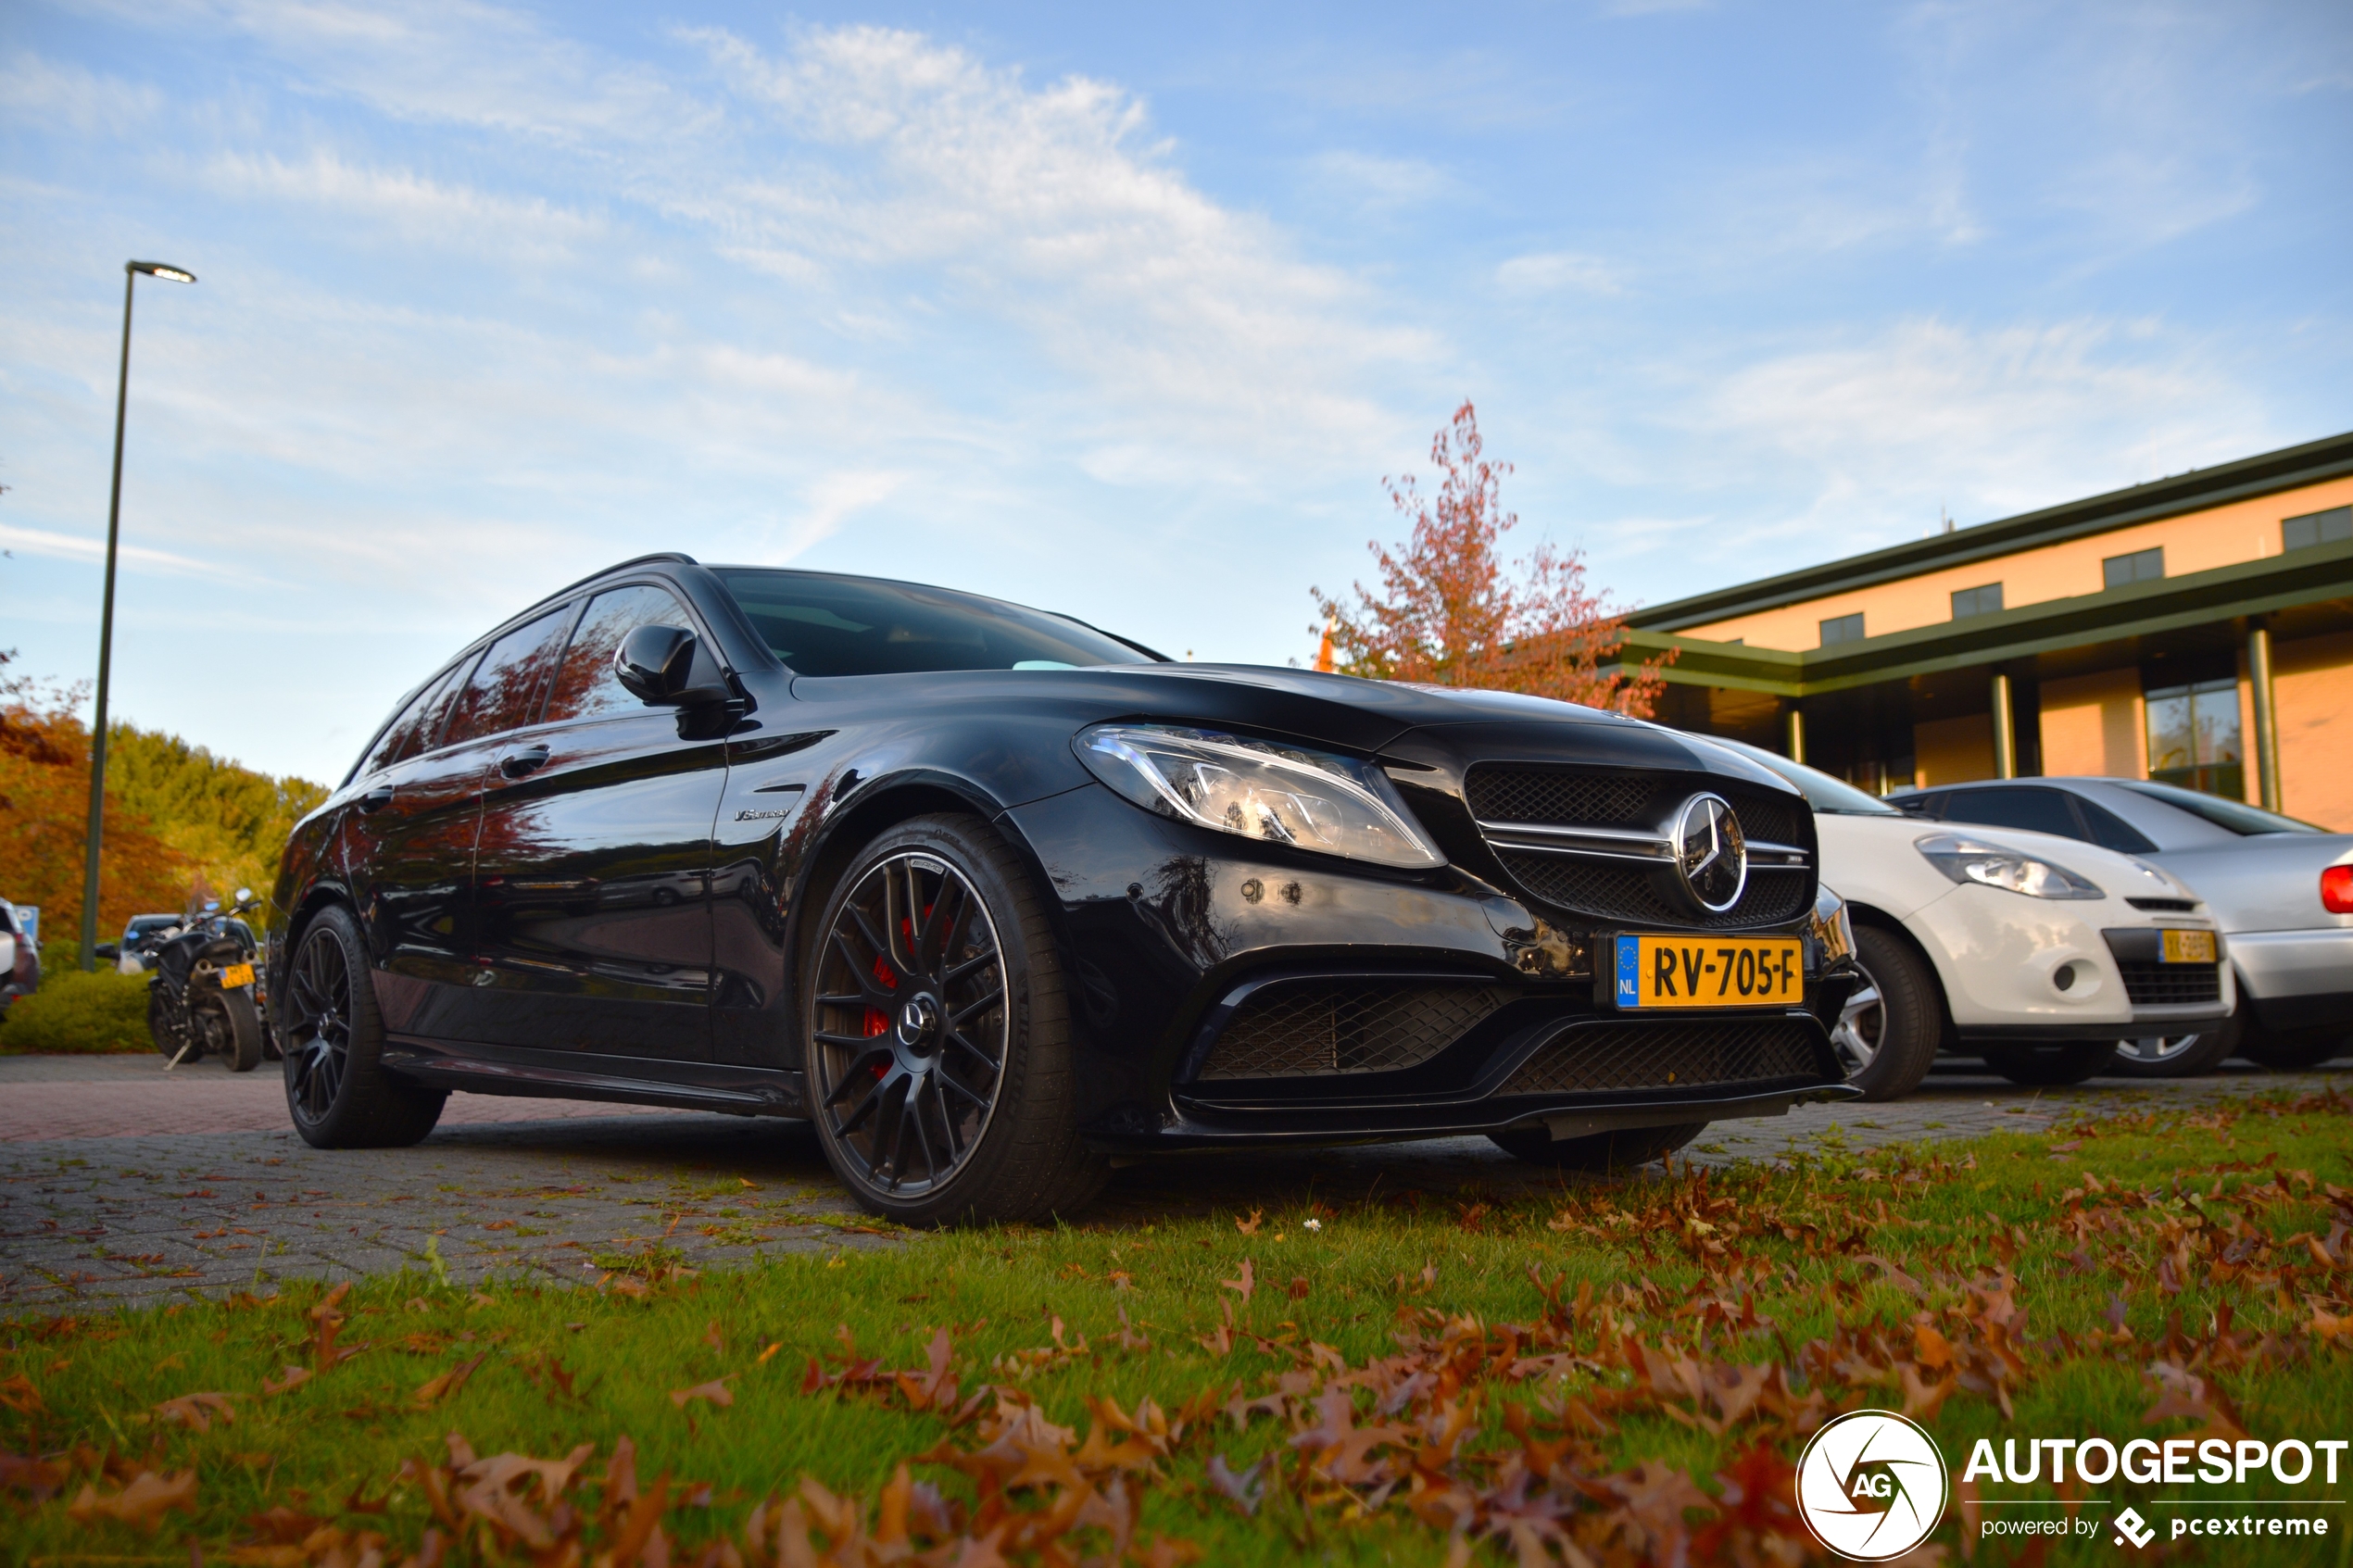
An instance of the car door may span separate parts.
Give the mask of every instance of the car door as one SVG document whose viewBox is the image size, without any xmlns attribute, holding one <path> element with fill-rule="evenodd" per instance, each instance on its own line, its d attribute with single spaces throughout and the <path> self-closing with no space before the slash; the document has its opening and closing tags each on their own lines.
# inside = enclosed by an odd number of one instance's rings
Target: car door
<svg viewBox="0 0 2353 1568">
<path fill-rule="evenodd" d="M 341 857 L 372 963 L 377 1003 L 389 1034 L 442 1040 L 462 1036 L 458 1021 L 472 976 L 469 931 L 472 859 L 489 747 L 480 740 L 445 740 L 446 719 L 477 662 L 469 655 L 428 685 L 387 730 L 355 777 L 356 795 L 341 826 Z"/>
<path fill-rule="evenodd" d="M 711 949 L 711 884 L 712 826 L 726 777 L 725 739 L 683 736 L 678 709 L 648 707 L 619 686 L 612 654 L 628 633 L 642 625 L 683 626 L 709 637 L 675 595 L 654 583 L 606 589 L 580 607 L 537 721 L 509 734 L 487 785 L 476 865 L 476 961 L 481 971 L 472 1036 L 486 1044 L 606 1056 L 709 1060 Z"/>
</svg>

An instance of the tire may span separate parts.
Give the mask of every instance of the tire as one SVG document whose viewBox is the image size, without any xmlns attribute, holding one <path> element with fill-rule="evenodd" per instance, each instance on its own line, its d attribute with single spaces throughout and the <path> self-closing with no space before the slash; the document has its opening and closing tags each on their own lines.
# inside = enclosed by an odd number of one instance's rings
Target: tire
<svg viewBox="0 0 2353 1568">
<path fill-rule="evenodd" d="M 1516 1127 L 1488 1135 L 1491 1142 L 1509 1155 L 1530 1163 L 1591 1173 L 1629 1171 L 1661 1159 L 1689 1144 L 1704 1132 L 1708 1123 L 1697 1123 L 1612 1131 L 1565 1139 L 1554 1139 L 1545 1126 Z"/>
<path fill-rule="evenodd" d="M 2060 1086 L 2080 1084 L 2108 1070 L 2117 1055 L 2114 1041 L 2070 1041 L 2038 1045 L 2024 1045 L 1986 1047 L 1983 1053 L 1988 1069 L 2014 1083 L 2032 1086 Z"/>
<path fill-rule="evenodd" d="M 151 1039 L 160 1054 L 169 1061 L 178 1056 L 182 1041 L 175 1027 L 169 997 L 162 985 L 150 981 L 146 1012 Z M 181 1063 L 201 1057 L 201 1048 L 192 1048 Z"/>
<path fill-rule="evenodd" d="M 262 1031 L 259 1017 L 249 993 L 239 989 L 200 995 L 193 1010 L 204 1042 L 204 1054 L 219 1056 L 234 1073 L 249 1073 L 258 1066 L 262 1054 Z"/>
<path fill-rule="evenodd" d="M 828 1161 L 855 1199 L 869 1211 L 912 1225 L 1044 1220 L 1076 1210 L 1099 1191 L 1109 1167 L 1079 1140 L 1070 997 L 1044 899 L 1005 839 L 978 817 L 941 814 L 915 818 L 887 830 L 860 851 L 837 883 L 806 943 L 801 967 L 803 1046 L 812 1118 Z"/>
<path fill-rule="evenodd" d="M 2198 1076 L 2210 1073 L 2241 1048 L 2245 1016 L 2244 1010 L 2194 1035 L 2119 1040 L 2114 1060 L 2106 1071 L 2112 1076 L 2140 1079 L 2162 1079 Z"/>
<path fill-rule="evenodd" d="M 288 970 L 288 983 L 276 1012 L 289 1112 L 298 1134 L 311 1146 L 325 1148 L 407 1147 L 423 1139 L 438 1120 L 447 1094 L 401 1080 L 381 1067 L 384 1035 L 363 941 L 351 912 L 338 904 L 322 909 L 305 931 Z"/>
<path fill-rule="evenodd" d="M 1858 922 L 1855 927 L 1857 958 L 1866 984 L 1846 1002 L 1831 1041 L 1850 1085 L 1859 1088 L 1866 1102 L 1898 1099 L 1916 1089 L 1935 1060 L 1941 1042 L 1944 1008 L 1941 988 L 1932 969 L 1905 939 L 1881 927 Z"/>
<path fill-rule="evenodd" d="M 2353 1037 L 2334 1027 L 2274 1035 L 2256 1029 L 2248 1032 L 2252 1037 L 2240 1047 L 2239 1054 L 2274 1072 L 2306 1072 L 2342 1055 L 2353 1043 Z"/>
</svg>

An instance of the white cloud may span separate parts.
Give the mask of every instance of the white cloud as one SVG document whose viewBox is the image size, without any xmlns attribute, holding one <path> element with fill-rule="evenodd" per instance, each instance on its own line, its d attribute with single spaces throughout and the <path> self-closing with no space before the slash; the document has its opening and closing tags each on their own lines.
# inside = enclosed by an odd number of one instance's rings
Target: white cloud
<svg viewBox="0 0 2353 1568">
<path fill-rule="evenodd" d="M 568 209 L 536 196 L 523 201 L 502 197 L 470 186 L 443 183 L 409 170 L 373 169 L 352 165 L 332 152 L 318 150 L 303 160 L 289 162 L 271 155 L 220 154 L 204 167 L 207 182 L 226 194 L 288 202 L 374 220 L 412 243 L 456 247 L 501 256 L 522 263 L 542 264 L 572 256 L 579 245 L 605 237 L 610 227 L 602 218 Z"/>
<path fill-rule="evenodd" d="M 18 51 L 0 66 L 0 116 L 50 131 L 66 130 L 80 134 L 120 135 L 145 125 L 161 111 L 164 97 L 156 88 L 47 59 L 28 51 Z"/>
<path fill-rule="evenodd" d="M 1364 385 L 1440 357 L 1439 343 L 1424 331 L 1375 323 L 1375 297 L 1345 271 L 1299 261 L 1269 223 L 1221 207 L 1170 166 L 1166 145 L 1151 141 L 1142 103 L 1114 85 L 1075 76 L 1043 87 L 910 31 L 852 26 L 806 34 L 777 56 L 724 31 L 695 33 L 735 86 L 805 142 L 784 169 L 702 200 L 701 220 L 725 223 L 740 243 L 782 247 L 796 270 L 806 257 L 831 271 L 940 268 L 947 295 L 1016 324 L 1042 355 L 1088 379 L 1101 395 L 1098 425 L 1176 422 L 1193 439 L 1284 445 L 1298 454 L 1352 447 L 1390 422 Z"/>
<path fill-rule="evenodd" d="M 1612 295 L 1625 292 L 1620 269 L 1601 257 L 1571 252 L 1520 255 L 1498 265 L 1495 275 L 1498 286 L 1516 294 L 1540 294 L 1568 291 Z"/>
<path fill-rule="evenodd" d="M 204 578 L 220 582 L 254 583 L 254 572 L 232 563 L 196 558 L 183 554 L 118 542 L 118 560 L 135 568 L 143 567 L 166 575 Z M 106 539 L 0 523 L 0 547 L 31 555 L 79 561 L 104 561 L 106 551 Z"/>
<path fill-rule="evenodd" d="M 1340 195 L 1370 209 L 1394 209 L 1428 203 L 1454 194 L 1460 186 L 1453 174 L 1439 166 L 1420 158 L 1391 157 L 1348 149 L 1332 149 L 1315 155 L 1306 163 L 1311 184 L 1321 193 Z"/>
<path fill-rule="evenodd" d="M 1865 341 L 1769 358 L 1730 375 L 1703 407 L 1702 422 L 1794 458 L 1814 473 L 1814 504 L 1788 527 L 1807 530 L 1831 522 L 1856 530 L 1853 541 L 1906 537 L 1940 494 L 1966 521 L 1999 516 L 2257 451 L 2277 443 L 2257 400 L 2239 390 L 2208 349 L 2148 324 L 2082 320 L 1975 331 L 1932 318 L 1904 321 Z"/>
</svg>

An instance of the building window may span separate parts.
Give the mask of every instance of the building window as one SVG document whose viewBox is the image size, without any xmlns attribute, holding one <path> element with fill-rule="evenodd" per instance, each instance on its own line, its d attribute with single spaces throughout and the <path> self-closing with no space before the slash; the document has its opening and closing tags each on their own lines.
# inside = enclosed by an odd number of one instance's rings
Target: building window
<svg viewBox="0 0 2353 1568">
<path fill-rule="evenodd" d="M 2103 562 L 2104 589 L 2112 589 L 2143 582 L 2161 580 L 2165 575 L 2163 551 L 2158 547 L 2105 558 Z"/>
<path fill-rule="evenodd" d="M 1819 640 L 1822 646 L 1863 640 L 1865 636 L 1865 617 L 1861 611 L 1845 616 L 1819 621 Z"/>
<path fill-rule="evenodd" d="M 2289 551 L 2353 540 L 2353 505 L 2283 520 L 2283 549 Z"/>
<path fill-rule="evenodd" d="M 2153 689 L 2145 693 L 2149 779 L 2234 799 L 2246 798 L 2238 691 L 2235 679 L 2221 679 Z"/>
<path fill-rule="evenodd" d="M 1953 619 L 1957 620 L 1969 617 L 2000 612 L 2004 608 L 2002 583 L 1996 583 L 1969 589 L 1955 591 L 1951 594 L 1951 611 Z"/>
</svg>

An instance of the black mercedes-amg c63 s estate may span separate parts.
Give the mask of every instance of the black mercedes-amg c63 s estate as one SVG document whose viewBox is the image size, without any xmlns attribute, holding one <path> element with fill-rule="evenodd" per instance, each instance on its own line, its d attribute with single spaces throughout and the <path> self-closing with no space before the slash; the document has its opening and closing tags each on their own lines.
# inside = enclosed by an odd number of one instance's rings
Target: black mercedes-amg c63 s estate
<svg viewBox="0 0 2353 1568">
<path fill-rule="evenodd" d="M 625 562 L 535 605 L 469 646 L 399 706 L 337 790 L 293 833 L 272 898 L 269 963 L 291 1116 L 307 1141 L 328 1147 L 406 1144 L 428 1133 L 450 1089 L 627 1101 L 810 1120 L 838 1176 L 870 1210 L 911 1221 L 1039 1216 L 1084 1202 L 1116 1157 L 1169 1149 L 1485 1134 L 1515 1156 L 1579 1167 L 1643 1161 L 1691 1140 L 1707 1122 L 1847 1093 L 1825 1031 L 1850 985 L 1843 912 L 1817 889 L 1814 822 L 1804 799 L 1768 771 L 1649 724 L 1551 701 L 1279 670 L 1177 663 L 1073 619 L 929 586 L 657 557 Z"/>
</svg>

